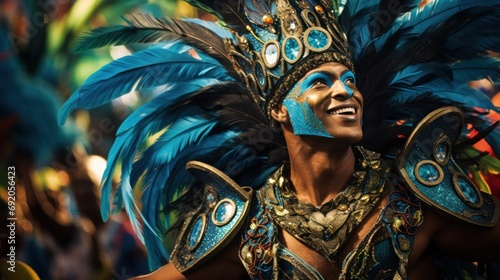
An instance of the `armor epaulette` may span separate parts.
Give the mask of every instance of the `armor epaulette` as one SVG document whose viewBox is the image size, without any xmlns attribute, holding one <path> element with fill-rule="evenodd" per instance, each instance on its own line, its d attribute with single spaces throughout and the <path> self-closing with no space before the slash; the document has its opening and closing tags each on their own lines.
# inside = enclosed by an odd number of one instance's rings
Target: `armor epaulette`
<svg viewBox="0 0 500 280">
<path fill-rule="evenodd" d="M 240 230 L 249 211 L 253 193 L 253 189 L 246 187 L 241 187 L 222 172 L 214 167 L 204 163 L 195 161 L 191 161 L 187 163 L 186 168 L 198 178 L 204 184 L 203 189 L 203 199 L 199 206 L 193 211 L 187 215 L 179 234 L 174 248 L 171 254 L 170 260 L 181 273 L 186 273 L 197 267 L 222 250 L 234 237 Z"/>
<path fill-rule="evenodd" d="M 397 160 L 397 168 L 409 190 L 415 194 L 426 205 L 469 223 L 481 226 L 492 227 L 497 223 L 500 215 L 500 204 L 494 197 L 479 190 L 472 181 L 455 162 L 452 156 L 452 147 L 459 137 L 464 121 L 463 113 L 455 107 L 443 107 L 432 112 L 421 121 L 410 136 Z"/>
</svg>

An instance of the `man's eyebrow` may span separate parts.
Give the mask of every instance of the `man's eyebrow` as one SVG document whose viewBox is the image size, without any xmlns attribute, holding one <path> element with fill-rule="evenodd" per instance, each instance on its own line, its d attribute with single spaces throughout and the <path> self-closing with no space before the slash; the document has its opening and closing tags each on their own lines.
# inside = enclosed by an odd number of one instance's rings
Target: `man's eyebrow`
<svg viewBox="0 0 500 280">
<path fill-rule="evenodd" d="M 348 68 L 347 68 L 340 73 L 340 77 L 341 77 L 346 74 L 348 73 L 352 73 L 354 76 L 354 73 Z"/>
<path fill-rule="evenodd" d="M 336 77 L 337 76 L 333 73 L 329 71 L 321 70 L 316 70 L 318 71 L 311 72 L 304 77 L 307 78 L 313 75 L 318 74 L 323 74 L 327 76 L 332 79 Z"/>
</svg>

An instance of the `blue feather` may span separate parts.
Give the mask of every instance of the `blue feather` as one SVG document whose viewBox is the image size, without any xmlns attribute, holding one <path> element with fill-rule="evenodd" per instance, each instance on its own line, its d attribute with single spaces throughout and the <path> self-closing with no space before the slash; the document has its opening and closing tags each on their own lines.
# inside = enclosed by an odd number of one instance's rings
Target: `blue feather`
<svg viewBox="0 0 500 280">
<path fill-rule="evenodd" d="M 461 59 L 473 57 L 479 54 L 484 54 L 486 50 L 496 51 L 496 52 L 500 51 L 500 30 L 498 27 L 500 24 L 500 7 L 487 7 L 480 9 L 474 9 L 466 14 L 467 18 L 463 20 L 466 24 L 459 29 L 448 36 L 443 52 L 448 56 L 452 57 L 455 59 Z"/>
<path fill-rule="evenodd" d="M 389 30 L 379 37 L 374 39 L 375 47 L 378 49 L 385 45 L 389 38 L 402 30 L 406 30 L 403 36 L 399 36 L 398 47 L 407 44 L 414 45 L 414 40 L 426 32 L 433 28 L 440 27 L 438 26 L 458 13 L 470 8 L 477 7 L 487 7 L 494 4 L 498 4 L 498 2 L 493 0 L 485 1 L 465 0 L 467 1 L 440 0 L 442 1 L 432 1 L 421 8 L 417 7 L 411 11 L 402 15 L 396 19 Z"/>
<path fill-rule="evenodd" d="M 97 107 L 131 91 L 151 88 L 173 82 L 181 82 L 200 77 L 206 77 L 217 78 L 221 80 L 233 80 L 227 73 L 226 69 L 218 62 L 212 58 L 183 44 L 174 45 L 169 44 L 141 51 L 114 61 L 103 67 L 88 78 L 85 82 L 65 103 L 60 112 L 59 121 L 62 126 L 70 113 L 74 108 L 83 108 L 87 109 Z"/>
<path fill-rule="evenodd" d="M 479 56 L 474 58 L 465 60 L 461 60 L 456 63 L 450 65 L 450 67 L 453 72 L 453 80 L 458 84 L 465 85 L 470 82 L 476 80 L 487 78 L 493 81 L 497 81 L 500 80 L 500 59 L 495 57 L 487 56 Z"/>
<path fill-rule="evenodd" d="M 182 21 L 191 22 L 197 24 L 206 28 L 215 33 L 222 38 L 226 38 L 231 40 L 234 44 L 237 44 L 237 40 L 233 32 L 226 28 L 222 27 L 216 23 L 215 22 L 203 20 L 195 18 L 186 18 Z"/>
<path fill-rule="evenodd" d="M 170 114 L 174 109 L 179 107 L 183 100 L 195 94 L 204 87 L 221 83 L 218 79 L 197 79 L 189 82 L 189 84 L 183 83 L 178 83 L 174 85 L 166 92 L 158 96 L 142 106 L 132 113 L 121 125 L 117 132 L 117 136 L 108 156 L 108 165 L 103 175 L 103 179 L 101 185 L 101 193 L 102 197 L 101 206 L 101 213 L 104 220 L 108 219 L 112 199 L 111 195 L 112 177 L 118 160 L 122 159 L 122 166 L 127 172 L 122 172 L 122 184 L 130 179 L 128 169 L 134 159 L 137 148 L 148 136 L 153 134 L 164 128 L 167 124 L 173 121 L 179 114 Z M 123 194 L 121 188 L 116 192 L 121 194 L 119 200 L 130 193 Z M 121 209 L 121 205 L 114 203 L 118 210 Z"/>
<path fill-rule="evenodd" d="M 220 149 L 222 143 L 235 136 L 232 131 L 227 131 L 221 134 L 211 135 L 207 137 L 200 143 L 195 145 L 191 145 L 180 151 L 178 155 L 170 161 L 156 166 L 150 166 L 144 178 L 144 193 L 142 199 L 144 217 L 149 223 L 157 226 L 159 234 L 164 234 L 165 230 L 170 227 L 170 219 L 164 216 L 171 211 L 168 207 L 176 195 L 186 189 L 192 188 L 194 180 L 191 174 L 186 171 L 185 164 L 190 160 L 197 159 L 201 159 L 213 153 L 215 150 Z M 162 265 L 160 259 L 168 259 L 168 254 L 161 249 L 164 245 L 161 239 L 157 238 L 145 238 L 145 244 L 149 255 L 150 267 L 154 269 Z M 144 158 L 142 162 L 150 162 L 149 155 L 155 155 L 158 150 L 169 149 L 157 144 L 155 147 L 151 146 Z M 145 235 L 157 235 L 153 232 L 145 232 Z"/>
</svg>

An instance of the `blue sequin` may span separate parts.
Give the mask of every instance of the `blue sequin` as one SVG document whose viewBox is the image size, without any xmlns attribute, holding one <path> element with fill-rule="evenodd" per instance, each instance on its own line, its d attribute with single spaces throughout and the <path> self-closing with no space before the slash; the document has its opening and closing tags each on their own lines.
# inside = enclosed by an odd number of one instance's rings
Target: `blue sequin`
<svg viewBox="0 0 500 280">
<path fill-rule="evenodd" d="M 192 247 L 196 246 L 203 232 L 203 221 L 202 217 L 198 217 L 194 223 L 189 236 L 189 247 L 194 248 Z"/>
<path fill-rule="evenodd" d="M 437 181 L 439 177 L 439 173 L 435 166 L 427 163 L 422 165 L 421 165 L 418 171 L 419 176 L 424 180 L 428 182 L 435 182 Z"/>
<path fill-rule="evenodd" d="M 312 30 L 309 34 L 307 40 L 309 44 L 312 48 L 319 49 L 321 49 L 328 45 L 328 38 L 326 34 L 322 31 L 318 30 Z"/>
<path fill-rule="evenodd" d="M 479 201 L 478 195 L 473 186 L 470 185 L 466 180 L 462 178 L 458 178 L 457 183 L 458 181 L 458 185 L 461 191 L 467 200 L 472 203 L 477 204 Z"/>
</svg>

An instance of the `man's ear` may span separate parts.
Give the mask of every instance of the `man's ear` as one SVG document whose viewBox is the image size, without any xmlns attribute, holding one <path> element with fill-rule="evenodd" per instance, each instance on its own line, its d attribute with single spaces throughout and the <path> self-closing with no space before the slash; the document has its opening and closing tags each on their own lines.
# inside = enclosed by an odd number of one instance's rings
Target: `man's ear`
<svg viewBox="0 0 500 280">
<path fill-rule="evenodd" d="M 273 109 L 271 111 L 271 115 L 276 121 L 280 123 L 284 123 L 288 122 L 288 112 L 286 107 L 281 104 L 282 105 L 279 105 Z"/>
</svg>

